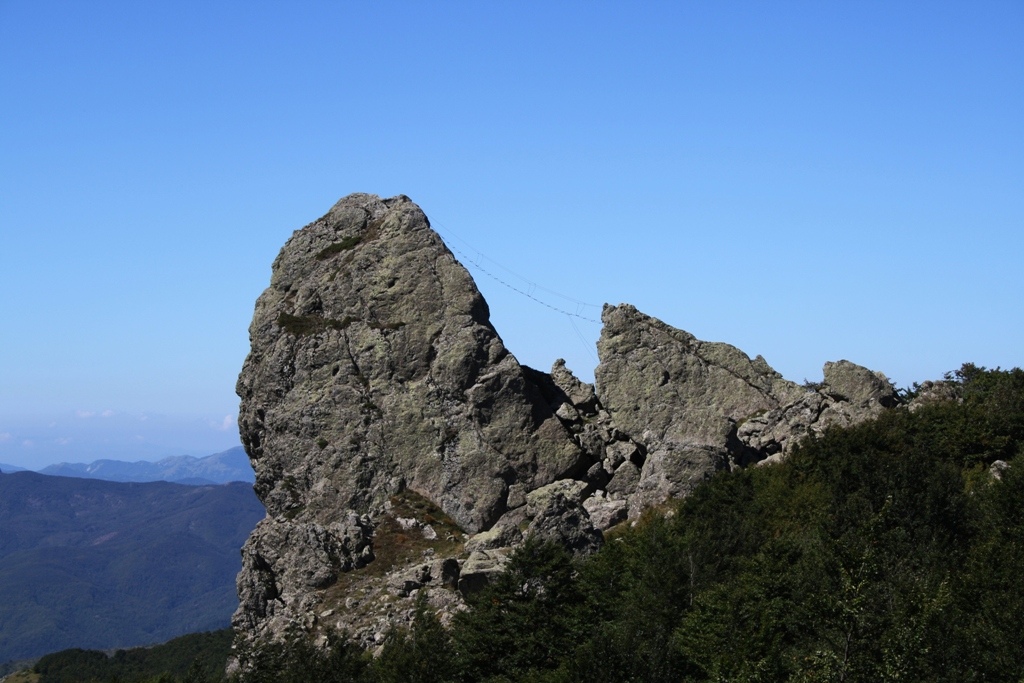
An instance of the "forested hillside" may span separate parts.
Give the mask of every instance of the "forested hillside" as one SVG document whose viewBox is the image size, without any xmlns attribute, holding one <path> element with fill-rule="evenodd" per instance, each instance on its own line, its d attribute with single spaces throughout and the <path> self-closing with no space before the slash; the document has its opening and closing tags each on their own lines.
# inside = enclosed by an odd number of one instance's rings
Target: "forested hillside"
<svg viewBox="0 0 1024 683">
<path fill-rule="evenodd" d="M 95 650 L 70 649 L 47 655 L 38 661 L 31 672 L 22 673 L 11 683 L 28 683 L 33 680 L 48 683 L 80 683 L 84 681 L 149 681 L 171 683 L 176 679 L 196 683 L 209 680 L 216 680 L 222 676 L 231 650 L 232 634 L 230 628 L 217 631 L 189 634 L 154 647 L 119 650 L 110 656 Z"/>
<path fill-rule="evenodd" d="M 120 483 L 19 472 L 0 477 L 0 663 L 35 657 L 67 647 L 108 648 L 153 644 L 189 632 L 227 627 L 237 601 L 233 581 L 240 567 L 239 548 L 264 512 L 248 483 L 198 487 L 167 483 Z"/>
</svg>

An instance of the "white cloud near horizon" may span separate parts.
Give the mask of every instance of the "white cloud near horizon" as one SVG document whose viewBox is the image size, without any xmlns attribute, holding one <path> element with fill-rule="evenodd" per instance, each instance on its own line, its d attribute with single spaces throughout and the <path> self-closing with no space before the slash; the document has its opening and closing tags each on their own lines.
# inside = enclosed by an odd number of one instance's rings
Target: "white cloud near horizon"
<svg viewBox="0 0 1024 683">
<path fill-rule="evenodd" d="M 237 416 L 229 414 L 224 416 L 223 420 L 219 423 L 210 421 L 210 426 L 220 431 L 226 432 L 237 428 Z"/>
<path fill-rule="evenodd" d="M 198 457 L 221 452 L 240 444 L 234 414 L 225 410 L 201 415 L 183 415 L 142 414 L 114 409 L 86 409 L 64 412 L 54 421 L 48 416 L 38 420 L 4 421 L 0 426 L 0 460 L 15 466 L 37 469 L 59 462 L 89 462 L 99 459 L 133 461 L 142 460 L 157 460 L 165 457 L 188 454 Z"/>
<path fill-rule="evenodd" d="M 106 409 L 98 413 L 91 410 L 79 410 L 75 411 L 76 417 L 84 419 L 92 418 L 94 417 L 109 418 L 117 415 L 116 411 L 110 409 Z"/>
</svg>

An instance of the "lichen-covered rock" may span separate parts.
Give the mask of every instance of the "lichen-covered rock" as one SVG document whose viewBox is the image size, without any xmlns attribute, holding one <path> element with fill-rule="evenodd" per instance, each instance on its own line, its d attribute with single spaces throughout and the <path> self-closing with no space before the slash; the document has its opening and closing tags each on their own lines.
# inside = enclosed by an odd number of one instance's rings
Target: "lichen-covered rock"
<svg viewBox="0 0 1024 683">
<path fill-rule="evenodd" d="M 465 543 L 465 550 L 470 553 L 480 550 L 488 550 L 512 547 L 522 541 L 522 534 L 517 525 L 504 517 L 493 527 L 468 538 Z"/>
<path fill-rule="evenodd" d="M 353 195 L 338 202 L 327 215 L 294 234 L 275 262 L 271 285 L 258 300 L 250 333 L 252 348 L 238 381 L 241 434 L 257 473 L 257 490 L 272 517 L 303 505 L 315 517 L 320 503 L 329 500 L 330 507 L 372 512 L 396 491 L 408 486 L 435 501 L 466 530 L 487 528 L 503 513 L 509 485 L 520 481 L 531 487 L 556 480 L 579 468 L 581 453 L 555 416 L 533 397 L 537 390 L 489 323 L 487 306 L 468 274 L 430 228 L 425 215 L 405 196 L 384 200 L 368 195 Z"/>
<path fill-rule="evenodd" d="M 502 571 L 508 559 L 506 551 L 496 549 L 473 551 L 462 565 L 458 582 L 459 589 L 462 594 L 467 595 L 478 592 L 488 585 L 496 575 Z"/>
<path fill-rule="evenodd" d="M 384 200 L 372 195 L 352 195 L 339 201 L 325 216 L 293 234 L 274 263 L 271 284 L 257 302 L 250 330 L 251 348 L 238 380 L 240 433 L 257 475 L 255 489 L 269 512 L 246 545 L 240 586 L 243 598 L 235 623 L 249 631 L 280 633 L 287 623 L 299 620 L 290 597 L 329 586 L 341 572 L 358 566 L 362 543 L 373 545 L 368 530 L 351 551 L 326 530 L 323 538 L 308 529 L 330 529 L 331 522 L 351 514 L 368 516 L 370 527 L 385 513 L 389 497 L 408 489 L 437 504 L 464 532 L 486 531 L 508 509 L 510 486 L 530 490 L 586 470 L 591 463 L 540 393 L 535 372 L 527 372 L 506 349 L 489 321 L 488 307 L 466 271 L 438 237 L 419 208 L 404 196 Z"/>
<path fill-rule="evenodd" d="M 603 539 L 599 530 L 595 528 L 583 504 L 588 485 L 584 482 L 573 480 L 561 480 L 539 488 L 527 495 L 526 511 L 531 520 L 526 532 L 526 536 L 539 538 L 559 543 L 576 554 L 587 554 L 599 548 Z"/>
<path fill-rule="evenodd" d="M 839 400 L 844 400 L 856 407 L 871 407 L 875 406 L 890 407 L 896 405 L 897 399 L 894 388 L 884 374 L 872 371 L 845 360 L 825 363 L 823 370 L 824 379 L 822 390 Z"/>
<path fill-rule="evenodd" d="M 233 622 L 240 640 L 276 639 L 297 631 L 322 638 L 328 630 L 343 631 L 366 647 L 378 647 L 391 627 L 407 625 L 414 614 L 414 596 L 425 597 L 444 623 L 464 607 L 463 595 L 482 589 L 503 568 L 511 551 L 530 536 L 553 540 L 580 554 L 592 552 L 603 542 L 602 532 L 671 497 L 685 495 L 716 471 L 779 459 L 802 438 L 834 424 L 852 424 L 898 402 L 886 377 L 845 361 L 827 364 L 821 385 L 800 386 L 782 378 L 760 356 L 753 360 L 729 344 L 705 342 L 625 305 L 605 307 L 595 386 L 581 381 L 559 360 L 548 374 L 519 365 L 490 324 L 488 308 L 469 275 L 433 231 L 421 210 L 403 195 L 389 199 L 359 193 L 340 200 L 325 216 L 294 233 L 275 261 L 270 286 L 258 299 L 250 329 L 251 349 L 238 380 L 240 434 L 256 473 L 255 489 L 268 511 L 243 548 L 243 568 L 238 578 L 240 605 Z"/>
<path fill-rule="evenodd" d="M 782 378 L 761 356 L 752 359 L 728 344 L 703 341 L 625 305 L 605 307 L 602 316 L 604 325 L 598 345 L 601 362 L 596 371 L 597 397 L 616 427 L 642 446 L 643 453 L 638 475 L 628 468 L 616 471 L 607 488 L 624 494 L 634 486 L 630 499 L 630 516 L 668 498 L 684 495 L 717 471 L 780 457 L 803 437 L 835 424 L 846 425 L 862 420 L 896 404 L 896 393 L 886 377 L 844 360 L 825 364 L 825 380 L 820 387 L 801 386 Z"/>
<path fill-rule="evenodd" d="M 586 499 L 582 503 L 587 512 L 594 527 L 602 532 L 626 520 L 628 516 L 628 505 L 627 500 L 611 498 L 606 492 L 601 491 Z"/>
<path fill-rule="evenodd" d="M 289 605 L 304 604 L 316 591 L 334 583 L 340 573 L 362 566 L 373 559 L 369 544 L 370 532 L 368 520 L 350 511 L 340 520 L 323 525 L 313 522 L 294 522 L 286 519 L 261 521 L 243 548 L 243 569 L 236 582 L 241 605 L 236 614 L 235 625 L 250 630 L 258 629 L 262 621 L 270 620 L 283 612 L 286 622 L 295 619 L 297 615 L 287 614 Z"/>
</svg>

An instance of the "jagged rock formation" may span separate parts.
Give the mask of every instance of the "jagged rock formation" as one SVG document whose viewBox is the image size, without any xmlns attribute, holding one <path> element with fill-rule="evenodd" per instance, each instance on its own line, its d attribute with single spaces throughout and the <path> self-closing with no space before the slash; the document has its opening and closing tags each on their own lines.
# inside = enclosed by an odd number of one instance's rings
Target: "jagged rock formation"
<svg viewBox="0 0 1024 683">
<path fill-rule="evenodd" d="M 600 361 L 595 374 L 600 400 L 616 427 L 639 443 L 643 456 L 624 472 L 632 488 L 630 511 L 634 515 L 647 506 L 684 494 L 718 470 L 745 466 L 784 454 L 802 437 L 836 424 L 848 425 L 896 404 L 896 393 L 886 377 L 846 361 L 824 364 L 824 383 L 806 388 L 782 378 L 760 355 L 753 359 L 726 343 L 705 342 L 643 314 L 630 305 L 605 308 L 602 318 L 604 326 L 598 345 Z"/>
<path fill-rule="evenodd" d="M 256 489 L 268 512 L 244 547 L 235 628 L 242 639 L 278 638 L 291 629 L 313 633 L 340 627 L 369 645 L 413 612 L 410 597 L 423 589 L 444 618 L 500 569 L 509 550 L 531 534 L 554 539 L 583 554 L 601 544 L 603 531 L 670 497 L 683 495 L 716 471 L 782 457 L 801 437 L 832 425 L 860 421 L 897 401 L 886 377 L 845 361 L 826 365 L 823 384 L 807 388 L 785 380 L 760 357 L 753 360 L 727 344 L 703 342 L 625 305 L 605 307 L 595 387 L 580 381 L 559 360 L 549 375 L 520 365 L 491 326 L 487 306 L 469 275 L 430 227 L 422 211 L 405 196 L 386 199 L 360 194 L 341 199 L 325 216 L 294 234 L 275 261 L 270 287 L 259 297 L 250 331 L 252 349 L 239 377 L 241 436 L 256 472 Z"/>
</svg>

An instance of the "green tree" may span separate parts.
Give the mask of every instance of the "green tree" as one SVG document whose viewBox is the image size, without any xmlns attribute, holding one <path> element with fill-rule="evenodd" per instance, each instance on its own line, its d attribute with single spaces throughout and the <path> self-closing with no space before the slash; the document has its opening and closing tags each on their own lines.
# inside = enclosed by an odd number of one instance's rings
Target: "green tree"
<svg viewBox="0 0 1024 683">
<path fill-rule="evenodd" d="M 325 646 L 319 648 L 305 635 L 299 634 L 288 638 L 284 642 L 264 643 L 243 648 L 239 653 L 240 670 L 236 683 L 360 683 L 367 668 L 367 660 L 361 649 L 340 636 L 330 636 Z"/>
<path fill-rule="evenodd" d="M 381 683 L 441 683 L 452 680 L 455 674 L 455 654 L 450 635 L 443 627 L 426 600 L 423 592 L 418 596 L 413 622 L 408 632 L 395 632 L 390 634 L 380 654 L 372 666 L 372 678 Z"/>
<path fill-rule="evenodd" d="M 452 635 L 458 659 L 459 677 L 462 681 L 523 680 L 529 672 L 555 669 L 578 635 L 580 628 L 573 608 L 581 600 L 575 580 L 575 564 L 565 548 L 549 542 L 529 540 L 512 554 L 504 572 L 471 600 L 471 609 L 456 616 Z"/>
</svg>

